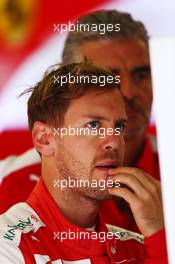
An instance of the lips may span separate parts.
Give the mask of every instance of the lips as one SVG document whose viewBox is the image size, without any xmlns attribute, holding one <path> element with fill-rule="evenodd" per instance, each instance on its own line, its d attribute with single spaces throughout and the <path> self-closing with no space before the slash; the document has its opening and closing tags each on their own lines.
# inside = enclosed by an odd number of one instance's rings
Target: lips
<svg viewBox="0 0 175 264">
<path fill-rule="evenodd" d="M 99 163 L 96 165 L 96 167 L 97 169 L 102 170 L 107 170 L 115 168 L 119 167 L 118 166 L 118 165 L 117 161 L 103 161 Z"/>
</svg>

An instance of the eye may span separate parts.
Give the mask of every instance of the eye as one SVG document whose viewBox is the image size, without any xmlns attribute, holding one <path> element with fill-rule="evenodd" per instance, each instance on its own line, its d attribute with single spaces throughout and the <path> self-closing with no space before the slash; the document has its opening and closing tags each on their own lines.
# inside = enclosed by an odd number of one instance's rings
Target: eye
<svg viewBox="0 0 175 264">
<path fill-rule="evenodd" d="M 119 123 L 117 123 L 115 129 L 116 130 L 122 132 L 123 132 L 123 131 L 125 128 L 125 124 L 121 122 Z"/>
<path fill-rule="evenodd" d="M 100 122 L 98 121 L 92 121 L 88 122 L 86 126 L 89 128 L 98 129 L 100 126 Z"/>
<path fill-rule="evenodd" d="M 134 77 L 136 81 L 140 81 L 148 78 L 148 73 L 146 72 L 138 72 L 140 73 L 136 73 L 134 76 Z"/>
<path fill-rule="evenodd" d="M 135 80 L 135 81 L 139 82 L 140 81 L 146 80 L 150 78 L 150 71 L 149 67 L 143 67 L 145 68 L 141 68 L 133 71 L 133 76 Z"/>
</svg>

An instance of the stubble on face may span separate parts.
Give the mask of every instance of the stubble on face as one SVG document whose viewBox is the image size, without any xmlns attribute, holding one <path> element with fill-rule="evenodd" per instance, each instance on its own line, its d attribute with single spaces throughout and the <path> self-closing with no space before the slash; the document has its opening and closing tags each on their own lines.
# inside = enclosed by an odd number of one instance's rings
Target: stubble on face
<svg viewBox="0 0 175 264">
<path fill-rule="evenodd" d="M 112 196 L 108 194 L 108 191 L 106 185 L 105 187 L 99 184 L 100 178 L 96 177 L 94 172 L 96 164 L 101 161 L 107 159 L 116 160 L 118 157 L 117 151 L 114 150 L 106 153 L 100 154 L 89 164 L 86 163 L 86 160 L 83 162 L 77 158 L 72 154 L 70 150 L 61 145 L 59 149 L 60 149 L 59 154 L 56 158 L 57 168 L 60 181 L 61 180 L 66 180 L 68 184 L 68 179 L 74 181 L 75 187 L 68 187 L 64 190 L 64 194 L 67 195 L 76 193 L 79 197 L 84 199 L 93 201 L 98 202 L 103 200 L 112 199 Z M 120 167 L 122 165 L 122 161 L 118 161 Z M 85 182 L 86 185 L 85 186 L 80 182 Z M 95 188 L 93 183 L 91 182 L 95 182 Z M 89 187 L 88 185 L 89 182 Z M 96 186 L 97 183 L 97 188 Z"/>
<path fill-rule="evenodd" d="M 94 201 L 99 201 L 107 199 L 112 199 L 107 190 L 108 170 L 112 167 L 117 167 L 123 164 L 125 146 L 123 136 L 123 130 L 121 127 L 121 135 L 108 135 L 104 138 L 99 138 L 99 135 L 67 135 L 63 137 L 59 137 L 54 139 L 55 148 L 54 159 L 53 163 L 55 164 L 56 172 L 54 176 L 58 179 L 66 181 L 71 180 L 75 181 L 75 187 L 68 187 L 64 189 L 64 194 L 58 190 L 60 195 L 70 201 L 70 199 L 78 202 L 87 199 Z M 98 93 L 93 91 L 73 101 L 65 115 L 63 127 L 68 128 L 69 126 L 79 128 L 87 128 L 91 130 L 91 122 L 97 122 L 97 130 L 99 127 L 108 128 L 115 128 L 122 124 L 126 124 L 127 118 L 122 97 L 118 90 L 112 90 L 107 93 Z M 84 181 L 90 183 L 86 185 L 77 185 L 76 182 Z M 105 182 L 105 186 L 101 188 L 101 180 Z M 91 183 L 95 181 L 96 185 Z"/>
</svg>

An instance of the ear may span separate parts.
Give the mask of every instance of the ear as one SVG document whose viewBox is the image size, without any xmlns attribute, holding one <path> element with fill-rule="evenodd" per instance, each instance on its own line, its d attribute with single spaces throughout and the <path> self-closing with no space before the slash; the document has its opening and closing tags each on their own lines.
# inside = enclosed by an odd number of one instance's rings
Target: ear
<svg viewBox="0 0 175 264">
<path fill-rule="evenodd" d="M 49 156 L 53 154 L 54 152 L 53 142 L 52 139 L 53 139 L 52 134 L 52 130 L 50 126 L 42 122 L 38 121 L 37 120 L 34 124 L 32 131 L 32 135 L 33 143 L 37 151 L 41 153 L 42 155 Z"/>
</svg>

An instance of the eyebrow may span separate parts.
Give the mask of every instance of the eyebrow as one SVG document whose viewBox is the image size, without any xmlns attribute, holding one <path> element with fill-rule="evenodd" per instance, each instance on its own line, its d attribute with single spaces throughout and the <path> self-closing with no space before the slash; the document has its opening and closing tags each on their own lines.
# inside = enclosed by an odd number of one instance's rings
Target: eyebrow
<svg viewBox="0 0 175 264">
<path fill-rule="evenodd" d="M 132 72 L 136 72 L 134 73 L 139 72 L 137 73 L 142 72 L 150 72 L 150 66 L 148 65 L 142 65 L 144 66 L 139 66 L 132 69 Z"/>
<path fill-rule="evenodd" d="M 101 120 L 110 121 L 110 119 L 102 116 L 90 114 L 91 115 L 83 116 L 83 117 L 87 118 L 91 118 L 97 120 Z M 121 118 L 115 121 L 117 121 L 118 122 L 125 123 L 129 120 L 126 118 Z"/>
<path fill-rule="evenodd" d="M 133 72 L 141 72 L 145 71 L 146 72 L 150 72 L 150 66 L 148 64 L 144 64 L 146 65 L 137 66 L 130 70 Z M 114 74 L 116 73 L 120 73 L 120 68 L 115 67 L 113 68 L 108 69 Z"/>
</svg>

